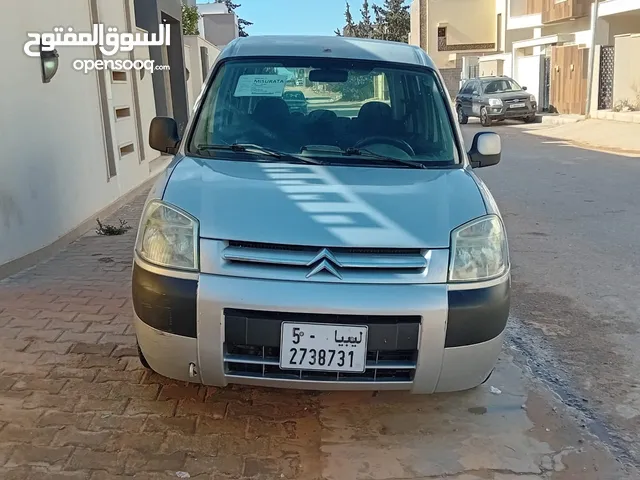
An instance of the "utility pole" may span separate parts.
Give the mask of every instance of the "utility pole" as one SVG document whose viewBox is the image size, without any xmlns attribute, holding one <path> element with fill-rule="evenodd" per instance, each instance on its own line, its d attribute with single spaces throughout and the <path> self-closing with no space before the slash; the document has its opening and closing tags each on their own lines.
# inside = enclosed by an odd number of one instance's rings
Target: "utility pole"
<svg viewBox="0 0 640 480">
<path fill-rule="evenodd" d="M 585 118 L 589 119 L 590 114 L 593 90 L 593 78 L 595 59 L 595 54 L 596 44 L 599 6 L 600 0 L 594 0 L 591 10 L 591 46 L 589 51 L 588 64 L 587 93 L 585 114 Z"/>
</svg>

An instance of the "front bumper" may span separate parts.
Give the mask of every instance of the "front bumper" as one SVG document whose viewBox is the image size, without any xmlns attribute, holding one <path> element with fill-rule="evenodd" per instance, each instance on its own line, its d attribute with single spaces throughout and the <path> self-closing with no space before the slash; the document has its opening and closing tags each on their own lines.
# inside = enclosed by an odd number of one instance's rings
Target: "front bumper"
<svg viewBox="0 0 640 480">
<path fill-rule="evenodd" d="M 510 108 L 510 105 L 506 104 L 497 107 L 489 106 L 487 107 L 487 111 L 490 118 L 495 119 L 523 118 L 528 117 L 535 116 L 537 112 L 537 107 L 536 103 L 530 102 L 525 102 L 525 107 L 521 108 Z"/>
<path fill-rule="evenodd" d="M 277 281 L 210 275 L 176 274 L 136 260 L 134 265 L 133 288 L 136 333 L 141 350 L 152 369 L 170 378 L 216 386 L 225 386 L 230 383 L 278 387 L 323 390 L 407 390 L 419 394 L 465 390 L 481 384 L 491 373 L 500 352 L 509 309 L 510 275 L 472 288 L 464 286 L 454 288 L 445 284 L 385 285 Z M 345 316 L 357 316 L 353 323 L 370 325 L 367 370 L 360 378 L 349 376 L 292 374 L 279 369 L 277 362 L 280 322 L 287 316 L 300 317 L 301 322 L 325 321 L 330 316 L 340 316 L 345 323 Z M 400 359 L 395 362 L 377 362 L 382 357 Z"/>
</svg>

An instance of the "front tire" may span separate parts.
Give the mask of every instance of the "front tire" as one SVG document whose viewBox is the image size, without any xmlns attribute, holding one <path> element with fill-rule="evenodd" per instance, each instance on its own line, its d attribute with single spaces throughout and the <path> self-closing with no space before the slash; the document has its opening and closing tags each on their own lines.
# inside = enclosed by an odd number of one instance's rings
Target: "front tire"
<svg viewBox="0 0 640 480">
<path fill-rule="evenodd" d="M 142 365 L 147 369 L 152 371 L 152 370 L 146 359 L 143 354 L 138 343 L 136 342 L 137 349 L 138 353 L 139 359 Z"/>
<path fill-rule="evenodd" d="M 465 115 L 463 110 L 461 106 L 458 106 L 457 109 L 458 120 L 461 125 L 466 125 L 468 122 L 468 116 Z"/>
<path fill-rule="evenodd" d="M 482 107 L 481 111 L 480 112 L 480 117 L 481 125 L 485 127 L 490 127 L 492 124 L 492 120 L 489 115 L 487 110 L 486 107 Z"/>
</svg>

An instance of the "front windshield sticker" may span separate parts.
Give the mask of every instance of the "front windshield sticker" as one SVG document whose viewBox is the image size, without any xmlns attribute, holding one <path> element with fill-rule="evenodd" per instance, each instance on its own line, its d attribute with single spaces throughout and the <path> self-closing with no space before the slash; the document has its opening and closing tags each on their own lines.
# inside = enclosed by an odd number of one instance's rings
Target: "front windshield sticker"
<svg viewBox="0 0 640 480">
<path fill-rule="evenodd" d="M 283 93 L 288 77 L 285 75 L 243 75 L 239 78 L 234 95 L 236 97 L 281 97 Z"/>
</svg>

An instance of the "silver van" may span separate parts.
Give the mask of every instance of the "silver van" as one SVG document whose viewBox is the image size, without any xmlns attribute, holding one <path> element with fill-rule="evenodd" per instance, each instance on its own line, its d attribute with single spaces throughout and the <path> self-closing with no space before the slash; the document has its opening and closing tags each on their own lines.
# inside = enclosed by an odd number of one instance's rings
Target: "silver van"
<svg viewBox="0 0 640 480">
<path fill-rule="evenodd" d="M 470 389 L 488 380 L 500 353 L 510 305 L 510 262 L 505 228 L 496 203 L 473 169 L 498 164 L 501 153 L 501 138 L 491 132 L 478 132 L 467 152 L 442 77 L 424 50 L 406 44 L 341 37 L 252 36 L 231 42 L 215 62 L 183 135 L 172 118 L 156 117 L 150 126 L 150 146 L 175 157 L 149 194 L 139 226 L 132 276 L 133 307 L 140 359 L 146 367 L 170 378 L 216 386 L 239 384 L 323 390 L 405 390 L 419 394 Z M 309 112 L 291 112 L 282 97 L 290 90 L 303 91 Z M 291 85 L 296 78 L 304 78 L 304 87 Z"/>
</svg>

